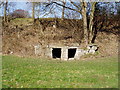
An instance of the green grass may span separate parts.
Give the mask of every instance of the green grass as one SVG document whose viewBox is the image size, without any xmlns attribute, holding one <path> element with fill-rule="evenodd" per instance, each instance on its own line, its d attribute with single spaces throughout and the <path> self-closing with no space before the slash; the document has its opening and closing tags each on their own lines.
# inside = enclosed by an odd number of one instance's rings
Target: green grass
<svg viewBox="0 0 120 90">
<path fill-rule="evenodd" d="M 32 24 L 33 23 L 33 19 L 31 18 L 16 18 L 12 20 L 11 19 L 11 24 L 14 25 L 19 25 L 17 26 L 22 25 Z M 52 21 L 56 20 L 56 18 L 55 18 L 39 18 L 39 20 L 44 21 L 49 21 L 47 22 Z M 61 18 L 57 18 L 57 21 L 61 22 L 61 24 L 64 24 L 62 19 Z M 67 22 L 72 20 L 75 21 L 80 19 L 67 19 L 66 18 Z M 81 21 L 82 20 L 80 20 L 80 21 Z"/>
<path fill-rule="evenodd" d="M 33 20 L 32 18 L 17 18 L 13 20 L 12 19 L 11 24 L 16 25 L 26 25 L 34 21 Z"/>
<path fill-rule="evenodd" d="M 3 71 L 2 84 L 3 88 L 118 88 L 118 62 L 117 57 L 113 57 L 105 58 L 94 60 L 87 60 L 69 61 L 52 60 L 42 59 L 26 58 L 22 58 L 14 56 L 3 56 L 3 60 L 2 71 Z"/>
</svg>

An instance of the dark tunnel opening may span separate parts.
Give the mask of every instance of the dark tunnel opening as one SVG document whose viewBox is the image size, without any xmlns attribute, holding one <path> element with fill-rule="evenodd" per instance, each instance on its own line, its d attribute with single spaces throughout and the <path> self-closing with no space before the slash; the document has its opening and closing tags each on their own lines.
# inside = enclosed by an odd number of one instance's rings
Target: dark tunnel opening
<svg viewBox="0 0 120 90">
<path fill-rule="evenodd" d="M 52 57 L 55 58 L 61 58 L 61 48 L 53 48 L 52 53 Z"/>
<path fill-rule="evenodd" d="M 70 58 L 74 58 L 76 52 L 76 48 L 71 48 L 73 49 L 68 49 L 68 60 Z"/>
</svg>

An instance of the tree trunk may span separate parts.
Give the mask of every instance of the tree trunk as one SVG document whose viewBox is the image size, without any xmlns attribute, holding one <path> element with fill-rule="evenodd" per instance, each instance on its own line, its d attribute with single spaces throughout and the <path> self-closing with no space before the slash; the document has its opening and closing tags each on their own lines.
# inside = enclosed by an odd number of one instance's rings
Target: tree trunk
<svg viewBox="0 0 120 90">
<path fill-rule="evenodd" d="M 64 19 L 64 17 L 65 7 L 63 7 L 62 12 L 62 19 Z M 66 2 L 64 0 L 63 2 L 63 6 L 65 6 Z"/>
<path fill-rule="evenodd" d="M 4 20 L 6 23 L 7 19 L 7 11 L 8 1 L 6 1 L 4 9 Z"/>
<path fill-rule="evenodd" d="M 92 43 L 91 40 L 92 42 L 93 34 L 93 20 L 94 16 L 95 6 L 96 2 L 91 2 L 91 9 L 90 16 L 89 29 L 89 41 L 87 42 Z"/>
<path fill-rule="evenodd" d="M 34 21 L 35 18 L 35 2 L 32 2 L 32 17 Z"/>
<path fill-rule="evenodd" d="M 86 16 L 87 12 L 87 9 L 86 11 L 87 6 L 87 2 L 81 2 L 82 4 L 82 13 L 83 23 L 84 35 L 84 39 L 87 47 L 88 43 L 88 35 L 87 22 L 87 14 Z"/>
</svg>

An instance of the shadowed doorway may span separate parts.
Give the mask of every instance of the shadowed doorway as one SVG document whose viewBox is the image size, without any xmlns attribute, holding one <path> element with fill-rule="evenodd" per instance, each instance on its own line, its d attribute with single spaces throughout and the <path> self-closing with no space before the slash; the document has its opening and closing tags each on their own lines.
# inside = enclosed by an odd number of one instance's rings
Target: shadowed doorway
<svg viewBox="0 0 120 90">
<path fill-rule="evenodd" d="M 70 58 L 74 58 L 76 52 L 76 48 L 70 48 L 72 49 L 68 49 L 68 60 Z"/>
<path fill-rule="evenodd" d="M 53 48 L 52 53 L 52 57 L 55 58 L 61 58 L 61 48 Z"/>
</svg>

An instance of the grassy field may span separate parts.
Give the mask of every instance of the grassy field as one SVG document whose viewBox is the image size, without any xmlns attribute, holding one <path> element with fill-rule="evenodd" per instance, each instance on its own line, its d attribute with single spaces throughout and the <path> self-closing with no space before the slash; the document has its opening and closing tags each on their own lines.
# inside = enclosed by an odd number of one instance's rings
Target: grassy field
<svg viewBox="0 0 120 90">
<path fill-rule="evenodd" d="M 26 58 L 22 58 L 14 56 L 3 56 L 3 62 L 2 60 L 3 66 L 2 64 L 3 69 L 2 70 L 3 76 L 2 78 L 3 88 L 117 88 L 118 86 L 118 62 L 117 57 L 113 57 L 105 58 L 94 60 L 88 60 L 70 61 L 66 61 L 52 60 L 40 59 Z"/>
</svg>

